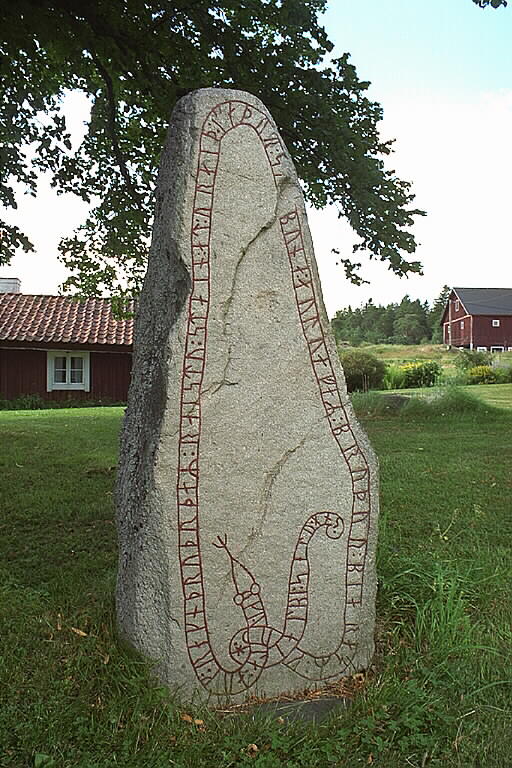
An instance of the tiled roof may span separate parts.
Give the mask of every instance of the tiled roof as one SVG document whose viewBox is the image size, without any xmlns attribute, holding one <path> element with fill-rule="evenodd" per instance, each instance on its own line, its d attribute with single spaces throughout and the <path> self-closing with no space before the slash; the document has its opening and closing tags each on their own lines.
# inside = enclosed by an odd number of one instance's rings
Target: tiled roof
<svg viewBox="0 0 512 768">
<path fill-rule="evenodd" d="M 455 287 L 453 289 L 470 315 L 512 315 L 512 288 L 461 288 Z"/>
<path fill-rule="evenodd" d="M 112 345 L 131 345 L 133 338 L 133 319 L 114 319 L 109 299 L 101 298 L 87 298 L 79 301 L 69 297 L 60 296 L 28 295 L 17 293 L 0 294 L 0 343 L 4 341 Z"/>
</svg>

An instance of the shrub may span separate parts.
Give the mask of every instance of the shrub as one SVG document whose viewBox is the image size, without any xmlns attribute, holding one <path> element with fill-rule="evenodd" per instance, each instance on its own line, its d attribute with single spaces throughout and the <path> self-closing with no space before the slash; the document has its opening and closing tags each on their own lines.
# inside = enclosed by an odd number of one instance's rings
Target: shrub
<svg viewBox="0 0 512 768">
<path fill-rule="evenodd" d="M 491 384 L 496 383 L 497 379 L 496 373 L 490 365 L 478 365 L 467 370 L 467 379 L 469 384 Z"/>
<path fill-rule="evenodd" d="M 0 401 L 0 410 L 38 410 L 47 407 L 44 400 L 37 394 L 31 394 L 27 395 L 22 395 L 12 400 L 2 399 Z"/>
<path fill-rule="evenodd" d="M 402 389 L 433 386 L 439 378 L 442 372 L 441 366 L 436 361 L 420 361 L 416 362 L 407 363 L 397 366 L 390 366 L 387 372 L 385 383 L 387 389 Z"/>
<path fill-rule="evenodd" d="M 31 394 L 29 395 L 22 395 L 12 400 L 4 399 L 0 398 L 0 411 L 5 410 L 32 410 L 93 407 L 108 406 L 126 406 L 126 402 L 115 402 L 108 399 L 100 400 L 65 399 L 63 400 L 44 400 L 39 394 Z"/>
<path fill-rule="evenodd" d="M 464 349 L 462 349 L 457 352 L 454 363 L 457 369 L 467 372 L 470 369 L 479 366 L 486 366 L 490 365 L 492 358 L 491 353 L 483 351 Z"/>
<path fill-rule="evenodd" d="M 401 389 L 405 388 L 405 372 L 402 366 L 392 364 L 388 365 L 384 379 L 384 387 L 387 389 Z"/>
<path fill-rule="evenodd" d="M 377 389 L 381 388 L 386 370 L 386 364 L 370 353 L 360 349 L 349 348 L 340 350 L 340 358 L 344 371 L 348 392 L 358 391 L 362 391 L 366 392 L 370 389 Z"/>
<path fill-rule="evenodd" d="M 493 369 L 496 376 L 496 383 L 512 383 L 512 366 L 507 367 L 497 367 Z"/>
<path fill-rule="evenodd" d="M 440 376 L 442 371 L 441 367 L 436 361 L 423 361 L 404 365 L 405 373 L 405 388 L 418 387 L 429 387 L 434 385 Z"/>
</svg>

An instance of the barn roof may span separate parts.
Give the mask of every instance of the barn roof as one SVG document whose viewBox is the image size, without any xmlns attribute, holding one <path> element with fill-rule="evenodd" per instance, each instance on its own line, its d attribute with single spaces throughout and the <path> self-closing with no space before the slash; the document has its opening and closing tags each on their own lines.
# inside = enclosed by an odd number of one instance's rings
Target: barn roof
<svg viewBox="0 0 512 768">
<path fill-rule="evenodd" d="M 512 315 L 512 288 L 462 288 L 454 287 L 453 290 L 461 301 L 469 315 Z"/>
<path fill-rule="evenodd" d="M 18 293 L 0 294 L 0 341 L 19 342 L 29 342 L 129 346 L 133 340 L 133 319 L 116 319 L 113 315 L 110 300 L 105 298 L 87 298 L 79 300 L 64 296 L 30 295 Z"/>
</svg>

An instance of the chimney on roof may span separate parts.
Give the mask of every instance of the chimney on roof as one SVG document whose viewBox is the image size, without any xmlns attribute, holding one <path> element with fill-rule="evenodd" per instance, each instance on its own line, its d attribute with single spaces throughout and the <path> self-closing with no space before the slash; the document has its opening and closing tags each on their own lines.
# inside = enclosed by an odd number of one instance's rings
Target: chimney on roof
<svg viewBox="0 0 512 768">
<path fill-rule="evenodd" d="M 0 278 L 0 294 L 5 293 L 21 293 L 21 280 L 18 278 Z"/>
</svg>

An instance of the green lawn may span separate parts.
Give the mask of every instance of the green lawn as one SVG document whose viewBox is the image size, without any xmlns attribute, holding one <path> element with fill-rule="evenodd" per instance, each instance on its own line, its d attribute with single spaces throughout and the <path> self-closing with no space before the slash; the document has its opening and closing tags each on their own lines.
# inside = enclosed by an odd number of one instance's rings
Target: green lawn
<svg viewBox="0 0 512 768">
<path fill-rule="evenodd" d="M 394 344 L 383 344 L 369 345 L 365 344 L 361 348 L 371 353 L 388 363 L 399 363 L 424 360 L 434 360 L 443 365 L 451 365 L 458 351 L 451 349 L 447 349 L 445 345 L 439 344 L 404 345 Z"/>
<path fill-rule="evenodd" d="M 152 679 L 147 664 L 116 642 L 112 597 L 116 562 L 112 496 L 121 408 L 0 412 L 0 624 L 2 631 L 0 642 L 0 767 L 5 768 L 168 768 L 255 766 L 259 768 L 351 768 L 355 766 L 471 768 L 505 768 L 512 764 L 512 606 L 509 577 L 512 571 L 511 413 L 483 407 L 468 413 L 430 411 L 426 403 L 415 413 L 375 414 L 363 418 L 381 462 L 382 509 L 380 530 L 377 657 L 374 668 L 347 711 L 318 726 L 287 725 L 274 718 L 228 717 L 178 705 Z M 184 711 L 205 722 L 196 724 L 180 719 Z"/>
<path fill-rule="evenodd" d="M 484 384 L 458 387 L 463 391 L 469 393 L 478 397 L 490 405 L 506 409 L 512 409 L 512 384 Z M 419 395 L 431 397 L 442 393 L 443 389 L 435 387 L 436 388 L 420 388 L 382 391 L 385 394 Z"/>
</svg>

